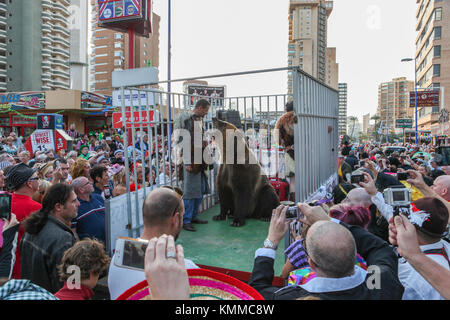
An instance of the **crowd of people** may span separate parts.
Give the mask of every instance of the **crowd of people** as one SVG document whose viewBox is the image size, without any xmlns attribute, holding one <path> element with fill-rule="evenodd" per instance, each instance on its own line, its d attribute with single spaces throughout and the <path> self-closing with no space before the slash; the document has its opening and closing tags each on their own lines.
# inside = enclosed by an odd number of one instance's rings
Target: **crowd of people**
<svg viewBox="0 0 450 320">
<path fill-rule="evenodd" d="M 11 194 L 11 216 L 1 220 L 2 236 L 0 258 L 0 300 L 86 300 L 94 298 L 94 289 L 99 279 L 107 276 L 110 299 L 115 299 L 132 286 L 146 279 L 151 289 L 153 299 L 189 299 L 189 285 L 186 269 L 199 268 L 192 260 L 185 259 L 183 248 L 174 244 L 182 230 L 195 231 L 192 223 L 208 223 L 198 219 L 198 205 L 209 186 L 204 174 L 205 166 L 184 166 L 184 189 L 160 185 L 173 175 L 163 140 L 158 137 L 151 143 L 144 132 L 134 147 L 141 155 L 140 161 L 148 160 L 154 167 L 131 163 L 130 192 L 153 184 L 157 186 L 147 197 L 142 208 L 144 228 L 138 240 L 147 242 L 144 270 L 123 269 L 113 263 L 115 256 L 110 257 L 105 250 L 106 235 L 105 200 L 127 193 L 123 142 L 121 135 L 106 126 L 99 131 L 80 136 L 72 124 L 67 132 L 75 141 L 73 151 L 56 153 L 52 151 L 29 153 L 13 132 L 4 140 L 0 154 L 0 189 Z M 450 177 L 441 165 L 442 158 L 431 145 L 399 147 L 374 143 L 356 144 L 344 143 L 340 149 L 338 185 L 333 189 L 333 201 L 294 205 L 303 214 L 296 222 L 302 228 L 293 230 L 292 222 L 286 219 L 287 206 L 281 205 L 273 211 L 267 236 L 254 256 L 254 268 L 248 283 L 266 299 L 388 299 L 427 300 L 450 299 L 450 260 L 449 225 Z M 177 122 L 176 127 L 192 129 L 191 119 L 201 120 L 208 112 L 210 103 L 199 103 L 190 115 Z M 281 270 L 274 270 L 276 251 L 288 232 L 295 239 L 285 251 L 287 259 Z M 410 196 L 408 204 L 399 208 L 384 197 L 389 190 L 406 190 Z M 272 287 L 273 277 L 279 273 L 286 281 L 286 287 Z M 73 274 L 80 274 L 80 279 L 74 283 Z"/>
</svg>

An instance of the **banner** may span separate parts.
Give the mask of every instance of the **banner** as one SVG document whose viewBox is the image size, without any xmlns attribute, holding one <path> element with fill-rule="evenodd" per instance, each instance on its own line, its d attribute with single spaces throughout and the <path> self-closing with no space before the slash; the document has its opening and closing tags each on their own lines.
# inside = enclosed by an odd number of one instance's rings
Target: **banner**
<svg viewBox="0 0 450 320">
<path fill-rule="evenodd" d="M 144 128 L 149 126 L 154 128 L 154 124 L 148 123 L 154 121 L 154 111 L 153 110 L 149 111 L 140 111 L 142 112 L 137 111 L 133 112 L 133 118 L 131 112 L 126 112 L 126 120 L 127 128 L 132 128 L 132 121 L 134 128 L 140 128 L 141 126 Z M 123 121 L 121 112 L 116 112 L 118 113 L 113 113 L 113 129 L 119 129 L 123 127 Z"/>
<path fill-rule="evenodd" d="M 154 99 L 154 95 L 152 92 L 142 91 L 132 90 L 132 98 L 130 94 L 130 90 L 125 90 L 125 106 L 127 107 L 150 106 L 155 106 Z M 113 92 L 113 106 L 116 108 L 121 108 L 123 104 L 122 94 L 122 90 L 117 90 Z"/>
<path fill-rule="evenodd" d="M 438 90 L 434 90 L 430 91 L 419 91 L 417 94 L 417 106 L 418 108 L 427 107 L 439 107 L 440 105 L 440 91 Z M 410 92 L 410 106 L 411 108 L 415 108 L 416 104 L 415 97 L 415 92 Z"/>
<path fill-rule="evenodd" d="M 141 19 L 145 17 L 145 13 L 142 4 L 142 0 L 98 0 L 99 14 L 99 22 L 116 22 L 133 19 Z"/>
<path fill-rule="evenodd" d="M 34 131 L 30 137 L 31 143 L 31 145 L 33 152 L 38 151 L 45 152 L 51 149 L 54 150 L 55 148 L 54 137 L 53 130 L 39 130 L 39 129 Z"/>
<path fill-rule="evenodd" d="M 194 106 L 196 102 L 200 99 L 206 99 L 210 102 L 212 106 L 224 106 L 225 90 L 225 86 L 213 86 L 191 85 L 187 85 L 187 92 L 190 96 L 190 106 Z M 195 96 L 199 96 L 198 98 Z"/>
</svg>

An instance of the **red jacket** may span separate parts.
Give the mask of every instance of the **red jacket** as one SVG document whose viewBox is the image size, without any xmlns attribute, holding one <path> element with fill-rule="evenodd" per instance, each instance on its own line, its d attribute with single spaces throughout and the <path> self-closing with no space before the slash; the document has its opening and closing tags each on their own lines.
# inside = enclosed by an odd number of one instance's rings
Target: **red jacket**
<svg viewBox="0 0 450 320">
<path fill-rule="evenodd" d="M 73 289 L 68 288 L 67 283 L 67 281 L 62 288 L 56 293 L 55 294 L 56 297 L 61 300 L 89 300 L 94 296 L 94 292 L 88 287 L 82 284 L 80 285 L 80 289 L 73 288 Z"/>
<path fill-rule="evenodd" d="M 25 195 L 20 195 L 13 193 L 11 203 L 11 212 L 15 214 L 19 222 L 21 222 L 34 212 L 38 211 L 42 208 L 41 204 L 35 201 L 30 197 Z M 25 231 L 21 223 L 19 228 L 17 244 L 16 257 L 16 261 L 14 265 L 12 276 L 13 279 L 20 279 L 21 274 L 20 261 L 20 242 Z"/>
</svg>

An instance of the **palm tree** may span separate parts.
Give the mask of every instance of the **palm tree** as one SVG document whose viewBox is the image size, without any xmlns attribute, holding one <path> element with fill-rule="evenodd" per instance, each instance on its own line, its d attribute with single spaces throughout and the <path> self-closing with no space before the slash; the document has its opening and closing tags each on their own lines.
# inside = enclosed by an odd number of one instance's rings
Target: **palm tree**
<svg viewBox="0 0 450 320">
<path fill-rule="evenodd" d="M 349 117 L 349 121 L 350 120 L 352 124 L 352 128 L 350 136 L 353 138 L 354 137 L 353 133 L 354 135 L 355 124 L 356 126 L 356 121 L 358 121 L 358 118 L 354 116 L 350 116 L 352 117 Z"/>
<path fill-rule="evenodd" d="M 371 117 L 372 118 L 370 119 L 375 121 L 375 140 L 378 141 L 378 134 L 377 121 L 381 119 L 381 117 L 375 114 L 375 115 Z"/>
</svg>

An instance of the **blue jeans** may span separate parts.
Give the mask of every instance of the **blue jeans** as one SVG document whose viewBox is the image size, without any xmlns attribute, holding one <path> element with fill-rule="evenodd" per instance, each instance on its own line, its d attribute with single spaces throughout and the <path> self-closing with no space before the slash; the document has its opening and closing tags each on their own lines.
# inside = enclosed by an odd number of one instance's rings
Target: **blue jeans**
<svg viewBox="0 0 450 320">
<path fill-rule="evenodd" d="M 185 212 L 183 218 L 183 224 L 188 224 L 194 221 L 198 218 L 199 210 L 199 208 L 202 202 L 203 198 L 203 195 L 201 198 L 191 199 L 185 199 L 183 200 L 185 208 Z M 206 183 L 205 178 L 206 177 L 202 176 L 201 187 L 202 191 L 202 195 L 206 193 Z"/>
<path fill-rule="evenodd" d="M 188 224 L 197 219 L 199 211 L 199 208 L 202 202 L 203 198 L 198 198 L 196 199 L 190 199 L 186 200 L 186 199 L 183 200 L 185 208 L 185 212 L 183 218 L 183 224 Z"/>
</svg>

